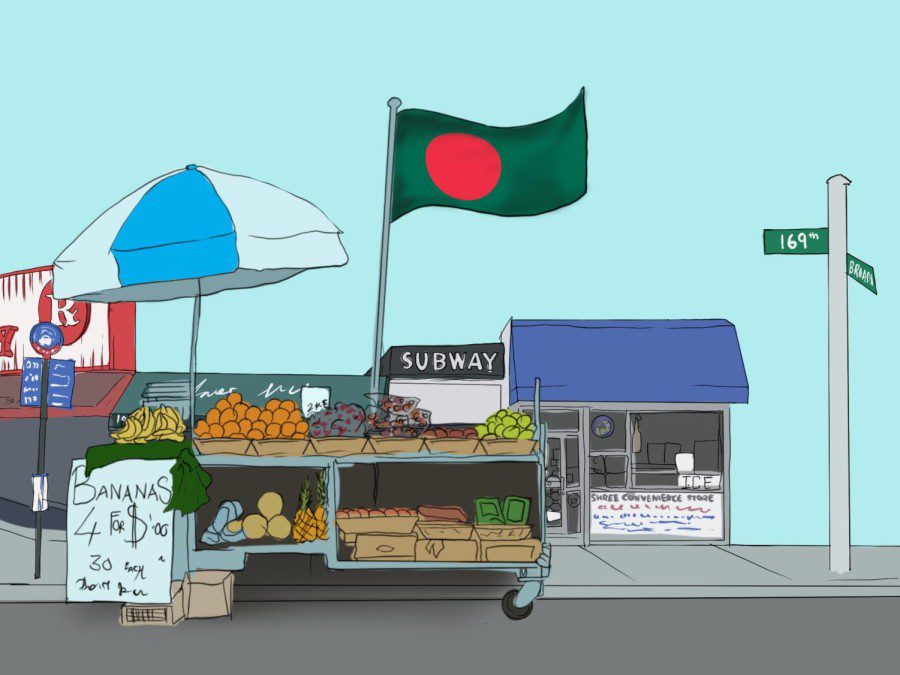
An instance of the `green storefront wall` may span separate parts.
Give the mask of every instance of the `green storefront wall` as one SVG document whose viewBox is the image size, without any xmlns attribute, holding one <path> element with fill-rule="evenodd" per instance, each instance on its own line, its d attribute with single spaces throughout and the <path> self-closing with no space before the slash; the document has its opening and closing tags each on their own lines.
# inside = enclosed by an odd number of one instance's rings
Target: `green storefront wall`
<svg viewBox="0 0 900 675">
<path fill-rule="evenodd" d="M 369 392 L 370 382 L 369 377 L 352 375 L 258 374 L 196 373 L 197 397 L 195 403 L 195 414 L 200 418 L 222 397 L 233 391 L 239 392 L 247 402 L 263 407 L 266 401 L 272 398 L 284 399 L 289 398 L 299 401 L 301 388 L 305 386 L 326 387 L 330 388 L 330 402 L 352 403 L 365 407 L 369 402 L 365 395 Z M 119 427 L 124 417 L 141 405 L 142 394 L 148 384 L 188 380 L 187 373 L 157 372 L 140 372 L 135 374 L 132 381 L 115 406 L 110 416 L 110 428 Z"/>
</svg>

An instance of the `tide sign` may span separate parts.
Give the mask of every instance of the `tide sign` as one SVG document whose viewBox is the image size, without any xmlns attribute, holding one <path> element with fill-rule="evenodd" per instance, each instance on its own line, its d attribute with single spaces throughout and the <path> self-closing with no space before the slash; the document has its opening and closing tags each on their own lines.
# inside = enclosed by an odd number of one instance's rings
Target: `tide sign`
<svg viewBox="0 0 900 675">
<path fill-rule="evenodd" d="M 868 290 L 877 295 L 877 290 L 874 267 L 848 253 L 847 256 L 847 275 L 859 283 Z"/>
<path fill-rule="evenodd" d="M 828 228 L 814 228 L 812 229 L 767 229 L 763 230 L 764 240 L 764 254 L 769 255 L 773 254 L 794 255 L 812 255 L 828 253 Z"/>
</svg>

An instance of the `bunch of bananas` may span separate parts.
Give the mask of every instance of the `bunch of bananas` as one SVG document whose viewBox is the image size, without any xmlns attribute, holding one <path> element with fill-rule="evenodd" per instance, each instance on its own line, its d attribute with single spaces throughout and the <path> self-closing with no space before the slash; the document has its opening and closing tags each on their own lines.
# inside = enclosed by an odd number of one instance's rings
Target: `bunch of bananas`
<svg viewBox="0 0 900 675">
<path fill-rule="evenodd" d="M 120 430 L 109 434 L 118 444 L 131 443 L 141 444 L 155 440 L 162 440 L 183 441 L 186 426 L 181 416 L 174 408 L 167 406 L 161 406 L 153 410 L 143 406 L 134 411 L 127 417 L 123 426 Z"/>
</svg>

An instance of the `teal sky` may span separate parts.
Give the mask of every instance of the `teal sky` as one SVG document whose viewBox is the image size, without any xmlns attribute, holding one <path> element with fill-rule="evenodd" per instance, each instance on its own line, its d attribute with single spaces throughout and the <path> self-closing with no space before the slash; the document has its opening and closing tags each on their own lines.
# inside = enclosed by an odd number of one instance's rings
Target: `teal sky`
<svg viewBox="0 0 900 675">
<path fill-rule="evenodd" d="M 388 98 L 493 125 L 527 124 L 558 113 L 585 85 L 589 135 L 589 194 L 571 207 L 537 218 L 506 219 L 448 209 L 421 209 L 396 222 L 392 239 L 385 344 L 493 341 L 508 318 L 727 318 L 737 325 L 751 388 L 751 403 L 734 409 L 732 434 L 733 542 L 823 544 L 827 539 L 826 259 L 762 256 L 762 228 L 825 226 L 825 179 L 839 171 L 850 177 L 850 252 L 875 266 L 880 296 L 850 286 L 853 525 L 855 544 L 900 544 L 893 494 L 900 469 L 897 440 L 889 429 L 895 406 L 898 254 L 897 200 L 900 101 L 895 83 L 900 47 L 895 34 L 900 12 L 889 3 L 456 2 L 450 3 L 243 3 L 156 2 L 140 8 L 120 3 L 19 4 L 4 8 L 0 31 L 3 71 L 0 271 L 49 263 L 101 211 L 152 177 L 192 162 L 266 180 L 315 202 L 343 231 L 351 263 L 343 269 L 312 272 L 276 286 L 217 295 L 204 302 L 199 364 L 201 370 L 253 372 L 364 373 L 370 361 L 382 202 Z M 139 308 L 138 361 L 142 370 L 187 368 L 191 305 L 181 301 Z"/>
</svg>

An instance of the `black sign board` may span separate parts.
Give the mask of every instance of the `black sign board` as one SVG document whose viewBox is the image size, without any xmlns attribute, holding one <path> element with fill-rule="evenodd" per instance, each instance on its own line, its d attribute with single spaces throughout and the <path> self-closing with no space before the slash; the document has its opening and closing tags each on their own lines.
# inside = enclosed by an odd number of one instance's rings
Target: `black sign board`
<svg viewBox="0 0 900 675">
<path fill-rule="evenodd" d="M 382 358 L 381 370 L 383 376 L 395 379 L 502 379 L 505 373 L 504 356 L 505 351 L 502 342 L 481 344 L 434 346 L 397 346 L 389 348 Z"/>
</svg>

